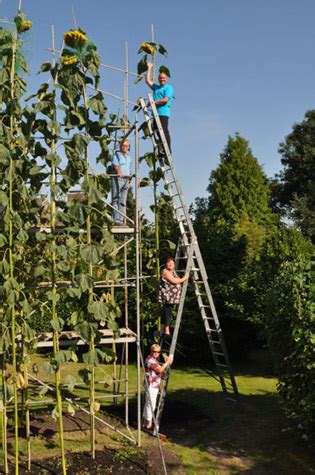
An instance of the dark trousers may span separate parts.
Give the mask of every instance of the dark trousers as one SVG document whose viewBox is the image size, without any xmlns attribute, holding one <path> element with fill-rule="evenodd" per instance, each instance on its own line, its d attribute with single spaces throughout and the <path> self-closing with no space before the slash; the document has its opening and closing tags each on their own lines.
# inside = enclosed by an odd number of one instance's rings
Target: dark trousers
<svg viewBox="0 0 315 475">
<path fill-rule="evenodd" d="M 171 140 L 168 128 L 169 117 L 165 116 L 159 116 L 159 117 L 164 133 L 169 148 L 171 153 Z"/>
<path fill-rule="evenodd" d="M 161 319 L 161 324 L 169 326 L 170 324 L 172 319 L 172 315 L 173 309 L 175 305 L 173 304 L 164 303 L 162 310 Z"/>
</svg>

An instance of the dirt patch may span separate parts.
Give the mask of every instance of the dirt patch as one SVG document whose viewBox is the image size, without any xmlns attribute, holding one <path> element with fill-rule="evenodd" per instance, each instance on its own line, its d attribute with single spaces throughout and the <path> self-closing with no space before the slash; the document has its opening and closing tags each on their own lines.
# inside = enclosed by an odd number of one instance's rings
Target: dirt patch
<svg viewBox="0 0 315 475">
<path fill-rule="evenodd" d="M 145 474 L 152 475 L 161 475 L 162 471 L 161 459 L 158 447 L 149 445 L 145 450 L 140 450 L 136 447 L 117 449 L 111 449 L 104 447 L 103 451 L 97 451 L 94 461 L 89 452 L 72 453 L 68 453 L 66 457 L 67 465 L 67 475 L 79 475 L 124 474 L 141 475 Z M 62 472 L 62 463 L 60 457 L 52 457 L 48 459 L 35 460 L 32 463 L 31 471 L 28 472 L 26 463 L 21 463 L 19 473 L 22 475 L 60 475 Z M 171 474 L 181 466 L 181 460 L 176 455 L 166 448 L 163 451 L 168 473 Z M 9 475 L 15 474 L 14 466 L 10 464 L 9 469 Z"/>
<path fill-rule="evenodd" d="M 157 439 L 144 433 L 142 435 L 142 441 L 143 447 L 139 448 L 130 442 L 120 442 L 120 437 L 114 437 L 114 441 L 110 439 L 114 433 L 109 427 L 96 420 L 96 441 L 99 441 L 100 436 L 105 436 L 110 442 L 99 451 L 101 443 L 97 443 L 98 447 L 94 461 L 88 451 L 66 453 L 67 475 L 128 474 L 136 475 L 141 474 L 159 475 L 163 473 L 161 457 Z M 50 447 L 56 449 L 58 445 L 58 422 L 53 420 L 50 413 L 39 413 L 33 415 L 31 419 L 31 437 L 43 438 Z M 60 475 L 62 471 L 62 463 L 59 455 L 54 455 L 49 458 L 45 458 L 39 453 L 33 451 L 31 471 L 27 471 L 26 461 L 22 460 L 20 466 L 20 474 L 37 475 Z M 63 419 L 65 442 L 82 440 L 84 438 L 88 441 L 89 431 L 89 416 L 82 411 L 76 411 L 75 418 L 65 413 Z M 180 457 L 167 447 L 168 442 L 161 442 L 168 473 L 171 474 L 175 471 L 179 472 L 182 462 Z M 98 414 L 102 419 L 116 428 L 126 433 L 125 425 L 117 417 L 106 412 Z M 14 466 L 10 463 L 9 473 L 14 475 Z M 9 432 L 9 440 L 13 441 L 13 433 Z"/>
<path fill-rule="evenodd" d="M 148 473 L 148 467 L 147 456 L 139 451 L 137 454 L 123 453 L 119 451 L 104 448 L 104 450 L 96 452 L 94 461 L 89 453 L 84 452 L 80 453 L 73 453 L 67 454 L 67 475 L 106 474 L 131 473 L 135 475 L 142 475 Z M 62 465 L 60 456 L 33 462 L 31 472 L 27 471 L 25 464 L 21 464 L 19 473 L 31 475 L 60 475 L 62 472 Z M 10 474 L 15 472 L 11 465 Z"/>
</svg>

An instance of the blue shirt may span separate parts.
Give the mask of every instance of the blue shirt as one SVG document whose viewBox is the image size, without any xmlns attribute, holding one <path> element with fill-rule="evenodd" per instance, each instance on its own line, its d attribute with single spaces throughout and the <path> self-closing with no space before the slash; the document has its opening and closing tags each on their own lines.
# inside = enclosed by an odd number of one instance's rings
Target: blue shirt
<svg viewBox="0 0 315 475">
<path fill-rule="evenodd" d="M 124 176 L 130 176 L 131 174 L 131 158 L 128 154 L 124 155 L 121 151 L 116 151 L 113 158 L 113 165 L 118 165 L 121 171 Z"/>
<path fill-rule="evenodd" d="M 159 115 L 161 116 L 165 116 L 169 117 L 170 115 L 170 107 L 173 101 L 173 94 L 174 96 L 173 88 L 171 85 L 167 84 L 162 85 L 154 84 L 152 86 L 153 93 L 153 97 L 154 101 L 163 99 L 167 97 L 170 100 L 165 104 L 156 104 L 157 110 Z"/>
</svg>

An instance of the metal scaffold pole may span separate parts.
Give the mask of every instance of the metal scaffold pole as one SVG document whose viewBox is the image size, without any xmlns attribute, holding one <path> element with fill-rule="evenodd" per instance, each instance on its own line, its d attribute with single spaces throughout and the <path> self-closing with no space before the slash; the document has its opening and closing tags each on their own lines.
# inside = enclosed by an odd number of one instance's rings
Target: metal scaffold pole
<svg viewBox="0 0 315 475">
<path fill-rule="evenodd" d="M 141 444 L 141 357 L 140 334 L 141 330 L 140 323 L 140 237 L 139 230 L 140 226 L 139 205 L 139 185 L 140 181 L 139 174 L 139 138 L 138 119 L 138 115 L 136 115 L 135 124 L 135 230 L 136 252 L 136 315 L 137 323 L 136 327 L 137 339 L 137 432 L 137 443 L 140 448 Z"/>
</svg>

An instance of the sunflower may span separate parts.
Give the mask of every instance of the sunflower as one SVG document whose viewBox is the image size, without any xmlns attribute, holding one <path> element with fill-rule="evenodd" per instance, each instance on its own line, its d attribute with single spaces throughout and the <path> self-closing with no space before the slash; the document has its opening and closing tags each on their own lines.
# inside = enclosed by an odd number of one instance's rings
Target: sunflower
<svg viewBox="0 0 315 475">
<path fill-rule="evenodd" d="M 153 55 L 151 56 L 155 56 L 156 52 L 154 48 L 149 43 L 143 42 L 145 43 L 142 43 L 139 49 L 139 51 L 143 51 L 144 52 Z"/>
<path fill-rule="evenodd" d="M 32 27 L 32 22 L 30 21 L 23 21 L 18 24 L 17 29 L 18 33 L 22 33 L 27 31 L 31 29 Z"/>
<path fill-rule="evenodd" d="M 78 30 L 69 30 L 68 32 L 64 33 L 64 40 L 66 45 L 73 48 L 81 48 L 86 44 L 88 40 L 86 35 L 82 31 Z"/>
<path fill-rule="evenodd" d="M 74 56 L 64 56 L 62 59 L 62 63 L 64 66 L 68 66 L 76 64 L 78 61 L 78 60 L 77 56 L 73 55 Z"/>
</svg>

